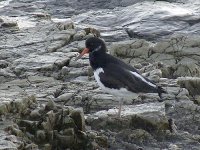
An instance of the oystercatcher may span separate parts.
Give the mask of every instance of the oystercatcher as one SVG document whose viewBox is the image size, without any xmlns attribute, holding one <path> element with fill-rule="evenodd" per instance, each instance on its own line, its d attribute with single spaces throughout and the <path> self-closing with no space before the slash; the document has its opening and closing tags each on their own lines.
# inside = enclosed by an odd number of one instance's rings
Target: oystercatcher
<svg viewBox="0 0 200 150">
<path fill-rule="evenodd" d="M 101 89 L 107 93 L 111 94 L 115 96 L 120 97 L 123 99 L 123 97 L 128 97 L 132 98 L 136 96 L 136 94 L 143 93 L 157 93 L 161 100 L 162 100 L 162 93 L 166 93 L 166 92 L 162 87 L 158 86 L 152 81 L 147 78 L 142 76 L 135 68 L 125 63 L 117 58 L 106 53 L 106 46 L 103 40 L 99 38 L 95 37 L 92 37 L 87 39 L 85 43 L 86 47 L 82 52 L 76 59 L 77 60 L 81 58 L 84 54 L 89 53 L 89 61 L 94 73 L 94 76 L 97 82 Z M 121 113 L 122 102 L 120 100 L 119 110 L 118 114 L 120 117 Z"/>
</svg>

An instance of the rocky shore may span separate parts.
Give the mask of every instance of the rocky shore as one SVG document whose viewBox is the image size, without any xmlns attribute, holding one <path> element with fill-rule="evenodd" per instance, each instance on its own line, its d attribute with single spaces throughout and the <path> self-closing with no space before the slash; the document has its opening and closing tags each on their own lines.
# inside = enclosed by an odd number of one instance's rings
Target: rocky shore
<svg viewBox="0 0 200 150">
<path fill-rule="evenodd" d="M 156 149 L 177 150 L 181 149 L 186 150 L 192 149 L 196 150 L 200 149 L 200 59 L 200 11 L 200 2 L 187 0 L 183 4 L 182 0 L 172 1 L 153 1 L 149 0 L 139 1 L 96 1 L 53 1 L 14 0 L 16 1 L 0 1 L 0 113 L 1 117 L 0 124 L 0 149 L 5 150 L 30 149 L 55 150 L 72 149 L 76 150 L 85 149 L 105 149 L 114 150 L 118 149 L 129 150 L 149 150 Z M 121 119 L 116 117 L 118 102 L 115 98 L 101 91 L 94 79 L 87 56 L 80 60 L 75 61 L 76 56 L 81 52 L 85 45 L 85 39 L 92 36 L 100 36 L 105 40 L 108 47 L 108 53 L 117 57 L 137 68 L 141 73 L 163 87 L 168 93 L 163 95 L 164 102 L 158 102 L 158 96 L 154 94 L 144 94 L 132 100 L 125 100 Z"/>
</svg>

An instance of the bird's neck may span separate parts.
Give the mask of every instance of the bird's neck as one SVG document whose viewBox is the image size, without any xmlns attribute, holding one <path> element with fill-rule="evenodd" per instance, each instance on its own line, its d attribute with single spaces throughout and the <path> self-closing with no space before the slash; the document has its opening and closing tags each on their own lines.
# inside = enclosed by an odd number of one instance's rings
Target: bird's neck
<svg viewBox="0 0 200 150">
<path fill-rule="evenodd" d="M 98 68 L 101 68 L 105 66 L 106 64 L 106 52 L 96 51 L 89 54 L 89 56 L 90 64 L 94 71 L 95 70 Z"/>
</svg>

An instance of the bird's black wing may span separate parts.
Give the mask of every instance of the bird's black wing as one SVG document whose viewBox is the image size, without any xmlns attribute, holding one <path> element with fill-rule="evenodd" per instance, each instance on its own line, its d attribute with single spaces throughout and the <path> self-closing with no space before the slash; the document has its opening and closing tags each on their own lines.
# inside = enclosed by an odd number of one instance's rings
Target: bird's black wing
<svg viewBox="0 0 200 150">
<path fill-rule="evenodd" d="M 147 80 L 137 72 L 132 71 L 127 69 L 122 66 L 113 63 L 109 63 L 103 68 L 104 72 L 102 72 L 99 74 L 100 78 L 100 81 L 107 87 L 116 89 L 125 88 L 130 91 L 136 93 L 157 93 L 158 91 L 157 86 L 151 82 L 150 82 Z"/>
</svg>

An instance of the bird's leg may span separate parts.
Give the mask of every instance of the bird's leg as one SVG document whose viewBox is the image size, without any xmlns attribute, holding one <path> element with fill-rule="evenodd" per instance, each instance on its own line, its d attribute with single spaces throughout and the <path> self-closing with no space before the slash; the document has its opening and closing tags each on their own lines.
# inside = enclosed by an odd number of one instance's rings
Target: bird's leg
<svg viewBox="0 0 200 150">
<path fill-rule="evenodd" d="M 118 116 L 120 119 L 121 117 L 121 112 L 123 103 L 123 99 L 121 99 L 120 98 L 119 103 Z"/>
</svg>

